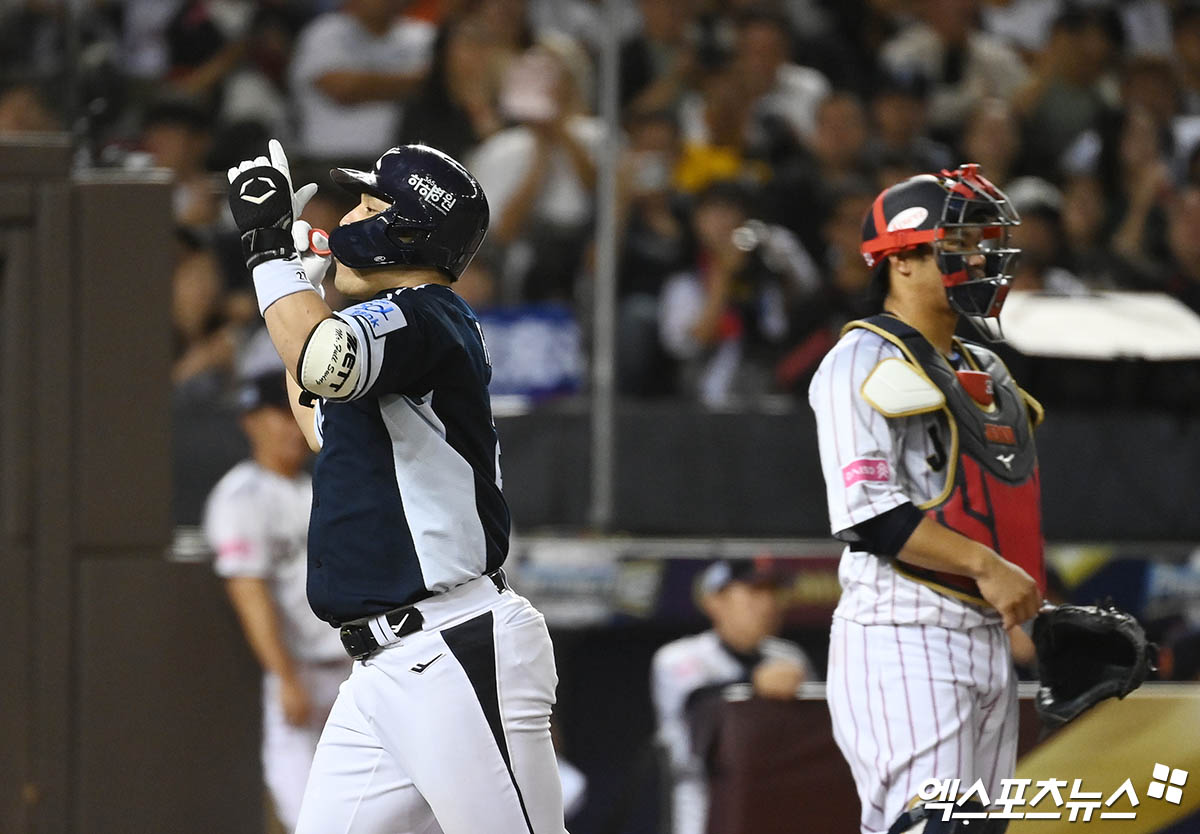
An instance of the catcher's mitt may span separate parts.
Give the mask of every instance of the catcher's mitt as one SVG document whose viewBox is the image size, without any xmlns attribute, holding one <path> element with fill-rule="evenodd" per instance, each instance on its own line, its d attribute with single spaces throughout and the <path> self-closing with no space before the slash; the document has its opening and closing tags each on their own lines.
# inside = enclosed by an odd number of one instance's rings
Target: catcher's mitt
<svg viewBox="0 0 1200 834">
<path fill-rule="evenodd" d="M 1041 684 L 1035 702 L 1038 715 L 1049 728 L 1062 726 L 1102 700 L 1112 697 L 1122 698 L 1142 684 L 1150 671 L 1155 670 L 1156 646 L 1148 642 L 1142 627 L 1135 618 L 1111 605 L 1099 606 L 1060 605 L 1040 612 L 1034 621 L 1033 635 Z"/>
</svg>

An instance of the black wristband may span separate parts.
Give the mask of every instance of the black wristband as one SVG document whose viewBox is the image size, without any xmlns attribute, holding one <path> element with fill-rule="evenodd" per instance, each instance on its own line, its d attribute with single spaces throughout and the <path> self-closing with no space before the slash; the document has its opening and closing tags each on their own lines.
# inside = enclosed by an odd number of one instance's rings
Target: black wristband
<svg viewBox="0 0 1200 834">
<path fill-rule="evenodd" d="M 253 229 L 244 233 L 241 237 L 243 254 L 248 268 L 252 270 L 256 266 L 264 262 L 276 259 L 287 259 L 295 253 L 295 246 L 290 231 L 274 227 Z"/>
</svg>

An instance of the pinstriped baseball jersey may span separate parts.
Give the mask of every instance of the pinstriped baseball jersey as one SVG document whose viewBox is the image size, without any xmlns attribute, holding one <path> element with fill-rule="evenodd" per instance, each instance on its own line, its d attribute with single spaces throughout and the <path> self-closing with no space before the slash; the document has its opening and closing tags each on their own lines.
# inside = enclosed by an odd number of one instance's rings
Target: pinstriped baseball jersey
<svg viewBox="0 0 1200 834">
<path fill-rule="evenodd" d="M 938 498 L 945 490 L 953 452 L 948 421 L 941 411 L 887 419 L 866 400 L 861 389 L 874 369 L 884 360 L 905 357 L 899 348 L 876 333 L 856 328 L 845 335 L 823 360 L 811 384 L 808 399 L 817 419 L 818 439 L 833 535 L 846 540 L 854 535 L 850 528 L 907 502 L 920 505 Z M 843 590 L 835 615 L 861 624 L 921 624 L 961 629 L 1000 622 L 999 614 L 936 591 L 897 572 L 888 560 L 847 546 L 839 566 L 839 580 Z"/>
</svg>

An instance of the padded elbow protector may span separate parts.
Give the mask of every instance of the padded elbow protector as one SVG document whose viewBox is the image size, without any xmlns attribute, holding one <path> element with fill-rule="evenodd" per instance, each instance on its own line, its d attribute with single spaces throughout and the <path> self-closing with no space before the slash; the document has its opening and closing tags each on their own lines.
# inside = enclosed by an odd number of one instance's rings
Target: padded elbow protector
<svg viewBox="0 0 1200 834">
<path fill-rule="evenodd" d="M 297 379 L 302 388 L 316 395 L 330 399 L 346 398 L 354 391 L 360 377 L 359 345 L 348 324 L 336 318 L 326 318 L 314 327 L 301 351 L 297 371 Z"/>
</svg>

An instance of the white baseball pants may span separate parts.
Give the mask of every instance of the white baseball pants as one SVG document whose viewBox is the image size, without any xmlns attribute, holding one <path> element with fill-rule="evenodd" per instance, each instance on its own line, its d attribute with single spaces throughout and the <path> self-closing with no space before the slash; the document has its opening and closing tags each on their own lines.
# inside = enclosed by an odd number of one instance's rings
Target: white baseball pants
<svg viewBox="0 0 1200 834">
<path fill-rule="evenodd" d="M 296 831 L 305 834 L 565 834 L 561 789 L 549 727 L 557 682 L 552 646 L 542 615 L 514 591 L 499 592 L 489 577 L 482 577 L 415 605 L 425 619 L 422 630 L 386 647 L 358 664 L 341 688 L 317 748 Z"/>
<path fill-rule="evenodd" d="M 1012 662 L 1008 634 L 998 625 L 959 630 L 929 625 L 862 625 L 835 616 L 831 633 L 827 693 L 835 740 L 849 764 L 861 803 L 862 834 L 883 834 L 915 799 L 924 779 L 961 779 L 962 793 L 981 778 L 990 799 L 999 795 L 1001 780 L 1013 776 L 1018 739 L 1017 678 Z"/>
</svg>

